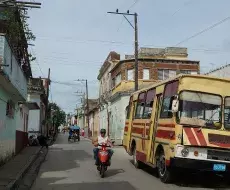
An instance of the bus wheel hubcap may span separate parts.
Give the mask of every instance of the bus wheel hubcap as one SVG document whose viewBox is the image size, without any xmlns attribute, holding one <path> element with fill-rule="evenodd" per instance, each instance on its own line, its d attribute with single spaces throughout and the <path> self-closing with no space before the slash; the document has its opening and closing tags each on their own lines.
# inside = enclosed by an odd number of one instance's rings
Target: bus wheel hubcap
<svg viewBox="0 0 230 190">
<path fill-rule="evenodd" d="M 161 155 L 159 161 L 159 172 L 161 176 L 165 176 L 164 175 L 166 171 L 165 157 L 164 155 Z"/>
</svg>

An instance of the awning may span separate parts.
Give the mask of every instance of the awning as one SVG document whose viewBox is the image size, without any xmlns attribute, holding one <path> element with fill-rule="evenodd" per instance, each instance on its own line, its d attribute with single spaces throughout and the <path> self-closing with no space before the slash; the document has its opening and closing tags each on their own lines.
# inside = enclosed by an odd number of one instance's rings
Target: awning
<svg viewBox="0 0 230 190">
<path fill-rule="evenodd" d="M 36 103 L 38 102 L 21 102 L 18 104 L 22 104 L 29 108 L 29 110 L 40 110 L 40 108 L 38 104 Z"/>
</svg>

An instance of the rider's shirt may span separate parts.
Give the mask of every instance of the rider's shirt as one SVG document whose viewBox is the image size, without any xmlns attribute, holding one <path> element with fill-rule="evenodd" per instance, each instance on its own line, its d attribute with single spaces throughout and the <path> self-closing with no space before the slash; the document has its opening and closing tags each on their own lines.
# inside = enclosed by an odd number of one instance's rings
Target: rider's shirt
<svg viewBox="0 0 230 190">
<path fill-rule="evenodd" d="M 98 144 L 107 144 L 108 141 L 108 137 L 106 137 L 98 136 Z"/>
</svg>

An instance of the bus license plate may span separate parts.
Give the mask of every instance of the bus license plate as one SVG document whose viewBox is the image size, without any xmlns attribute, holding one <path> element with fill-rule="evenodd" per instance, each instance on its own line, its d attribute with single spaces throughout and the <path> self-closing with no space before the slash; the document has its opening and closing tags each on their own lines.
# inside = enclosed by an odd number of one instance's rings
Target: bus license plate
<svg viewBox="0 0 230 190">
<path fill-rule="evenodd" d="M 226 165 L 224 164 L 214 164 L 213 166 L 213 170 L 216 171 L 226 171 Z"/>
</svg>

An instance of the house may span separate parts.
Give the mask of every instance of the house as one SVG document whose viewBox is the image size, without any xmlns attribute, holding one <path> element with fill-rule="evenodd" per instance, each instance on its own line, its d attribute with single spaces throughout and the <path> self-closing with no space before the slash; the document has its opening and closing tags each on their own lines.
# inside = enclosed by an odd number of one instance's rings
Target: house
<svg viewBox="0 0 230 190">
<path fill-rule="evenodd" d="M 149 85 L 159 81 L 165 80 L 176 75 L 180 73 L 195 74 L 199 74 L 199 61 L 188 60 L 187 48 L 182 48 L 171 47 L 167 48 L 141 48 L 139 52 L 138 65 L 138 77 L 139 89 L 143 88 Z M 108 121 L 103 121 L 104 125 L 108 125 L 110 127 L 108 129 L 111 140 L 115 140 L 116 144 L 122 144 L 123 135 L 123 131 L 125 124 L 125 109 L 128 104 L 130 95 L 134 90 L 134 69 L 135 61 L 134 56 L 125 55 L 125 59 L 116 61 L 113 68 L 110 71 L 110 76 L 111 84 L 110 89 L 108 89 L 109 92 L 107 112 Z"/>
<path fill-rule="evenodd" d="M 41 134 L 46 135 L 48 131 L 48 129 L 46 129 L 45 120 L 45 114 L 46 108 L 47 102 L 46 104 L 47 98 L 47 93 L 46 91 L 48 83 L 48 79 L 36 78 L 30 78 L 28 82 L 28 92 L 27 101 L 30 102 L 35 102 L 38 104 L 39 108 L 40 109 L 34 110 L 30 110 L 29 113 L 28 129 L 29 135 L 36 134 Z"/>
<path fill-rule="evenodd" d="M 117 53 L 113 51 L 111 52 L 110 52 L 103 64 L 99 72 L 99 74 L 97 78 L 99 81 L 99 121 L 100 119 L 99 130 L 104 127 L 108 132 L 109 135 L 108 111 L 109 103 L 109 99 L 111 96 L 112 90 L 111 92 L 112 86 L 112 82 L 110 70 L 119 62 L 120 58 L 120 54 Z"/>
<path fill-rule="evenodd" d="M 16 53 L 13 50 L 9 41 L 5 34 L 0 34 L 0 162 L 3 163 L 13 155 L 19 152 L 23 147 L 27 145 L 28 134 L 27 133 L 28 119 L 28 115 L 29 109 L 37 109 L 36 103 L 30 102 L 26 102 L 27 98 L 27 84 L 28 80 L 32 75 L 30 65 L 27 58 L 24 54 Z"/>
<path fill-rule="evenodd" d="M 89 99 L 89 114 L 88 112 L 89 120 L 89 129 L 91 134 L 89 135 L 93 137 L 94 137 L 98 136 L 99 132 L 99 111 L 98 102 L 97 98 L 96 100 Z"/>
</svg>

